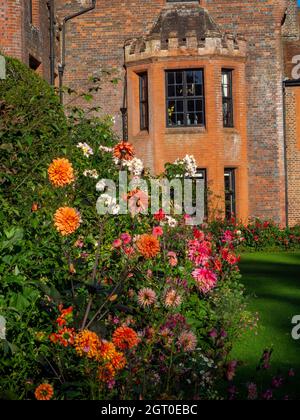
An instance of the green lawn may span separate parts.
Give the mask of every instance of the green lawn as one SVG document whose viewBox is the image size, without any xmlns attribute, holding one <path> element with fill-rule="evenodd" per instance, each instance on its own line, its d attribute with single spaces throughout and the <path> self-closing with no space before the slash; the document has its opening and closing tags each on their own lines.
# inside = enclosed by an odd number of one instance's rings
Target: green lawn
<svg viewBox="0 0 300 420">
<path fill-rule="evenodd" d="M 293 340 L 291 336 L 292 325 L 291 320 L 294 315 L 300 314 L 300 252 L 295 253 L 256 253 L 243 255 L 241 263 L 242 281 L 251 297 L 249 309 L 260 314 L 260 321 L 257 335 L 250 331 L 245 333 L 241 340 L 234 345 L 233 357 L 244 361 L 245 365 L 240 368 L 238 382 L 242 383 L 249 382 L 262 353 L 266 347 L 274 347 L 274 353 L 272 359 L 272 374 L 279 369 L 286 371 L 291 367 L 295 369 L 296 375 L 293 385 L 293 392 L 297 388 L 300 395 L 300 341 Z"/>
</svg>

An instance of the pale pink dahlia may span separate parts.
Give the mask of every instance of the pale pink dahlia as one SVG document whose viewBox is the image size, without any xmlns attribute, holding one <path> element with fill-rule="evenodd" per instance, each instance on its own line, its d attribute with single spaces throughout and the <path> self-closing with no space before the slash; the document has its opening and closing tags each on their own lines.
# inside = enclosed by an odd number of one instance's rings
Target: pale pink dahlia
<svg viewBox="0 0 300 420">
<path fill-rule="evenodd" d="M 138 301 L 139 305 L 144 307 L 148 307 L 152 305 L 156 302 L 157 298 L 155 291 L 149 288 L 142 288 L 138 293 Z"/>
<path fill-rule="evenodd" d="M 164 302 L 166 307 L 176 307 L 180 305 L 182 301 L 181 295 L 174 289 L 172 288 L 168 290 L 167 291 L 165 295 L 165 302 Z"/>
</svg>

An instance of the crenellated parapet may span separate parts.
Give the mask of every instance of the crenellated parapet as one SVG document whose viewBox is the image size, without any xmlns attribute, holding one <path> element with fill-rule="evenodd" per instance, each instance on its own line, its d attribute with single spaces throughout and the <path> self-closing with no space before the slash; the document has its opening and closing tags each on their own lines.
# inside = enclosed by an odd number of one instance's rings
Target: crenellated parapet
<svg viewBox="0 0 300 420">
<path fill-rule="evenodd" d="M 148 39 L 142 38 L 134 39 L 126 44 L 125 49 L 125 53 L 126 63 L 155 58 L 162 58 L 178 56 L 211 56 L 213 55 L 245 58 L 247 51 L 247 44 L 245 39 L 241 36 L 225 35 L 221 38 L 215 37 L 207 37 L 199 42 L 193 32 L 189 32 L 184 40 L 180 39 L 174 34 L 174 36 L 170 36 L 164 43 L 159 39 Z"/>
<path fill-rule="evenodd" d="M 205 9 L 198 7 L 189 8 L 183 7 L 184 8 L 168 9 L 164 10 L 160 15 L 156 23 L 148 35 L 143 37 L 133 39 L 127 42 L 125 46 L 125 57 L 127 63 L 158 58 L 163 58 L 183 56 L 209 56 L 213 55 L 246 58 L 246 41 L 244 37 L 240 35 L 225 34 L 224 35 Z"/>
</svg>

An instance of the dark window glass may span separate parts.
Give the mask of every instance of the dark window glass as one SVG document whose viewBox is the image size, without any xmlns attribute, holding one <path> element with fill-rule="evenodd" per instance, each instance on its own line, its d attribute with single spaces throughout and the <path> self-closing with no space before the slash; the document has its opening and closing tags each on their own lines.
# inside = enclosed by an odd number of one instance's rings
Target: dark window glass
<svg viewBox="0 0 300 420">
<path fill-rule="evenodd" d="M 233 127 L 234 125 L 233 114 L 233 99 L 232 78 L 233 74 L 232 70 L 223 69 L 222 72 L 222 95 L 223 117 L 223 126 L 226 127 Z"/>
<path fill-rule="evenodd" d="M 191 70 L 182 70 L 166 71 L 166 83 L 167 105 L 166 103 L 167 113 L 167 127 L 194 126 L 205 126 L 204 85 L 203 69 L 193 69 Z"/>
<path fill-rule="evenodd" d="M 148 93 L 148 77 L 147 73 L 143 73 L 139 75 L 139 85 L 140 107 L 140 130 L 148 130 L 149 128 L 149 114 Z"/>
<path fill-rule="evenodd" d="M 41 62 L 37 60 L 37 59 L 30 55 L 29 56 L 29 68 L 35 71 L 37 71 L 41 64 Z"/>
<path fill-rule="evenodd" d="M 225 169 L 224 177 L 225 181 L 225 215 L 227 219 L 230 219 L 231 217 L 236 215 L 236 188 L 235 169 Z"/>
</svg>

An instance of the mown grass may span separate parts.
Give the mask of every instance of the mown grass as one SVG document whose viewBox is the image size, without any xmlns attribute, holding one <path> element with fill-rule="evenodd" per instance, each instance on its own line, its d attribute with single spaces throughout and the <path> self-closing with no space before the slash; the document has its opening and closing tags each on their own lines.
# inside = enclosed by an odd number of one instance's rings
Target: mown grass
<svg viewBox="0 0 300 420">
<path fill-rule="evenodd" d="M 272 366 L 271 371 L 265 372 L 262 377 L 263 387 L 269 387 L 270 378 L 279 371 L 285 375 L 291 367 L 296 371 L 296 377 L 286 384 L 285 391 L 295 397 L 296 394 L 300 395 L 300 341 L 292 340 L 291 331 L 293 326 L 291 322 L 294 315 L 300 314 L 300 252 L 293 253 L 260 253 L 244 254 L 241 263 L 242 280 L 250 297 L 250 310 L 259 313 L 260 321 L 256 333 L 248 330 L 234 346 L 232 357 L 243 361 L 243 365 L 239 368 L 239 372 L 236 380 L 242 388 L 246 383 L 257 379 L 256 367 L 264 349 L 273 347 Z"/>
</svg>

